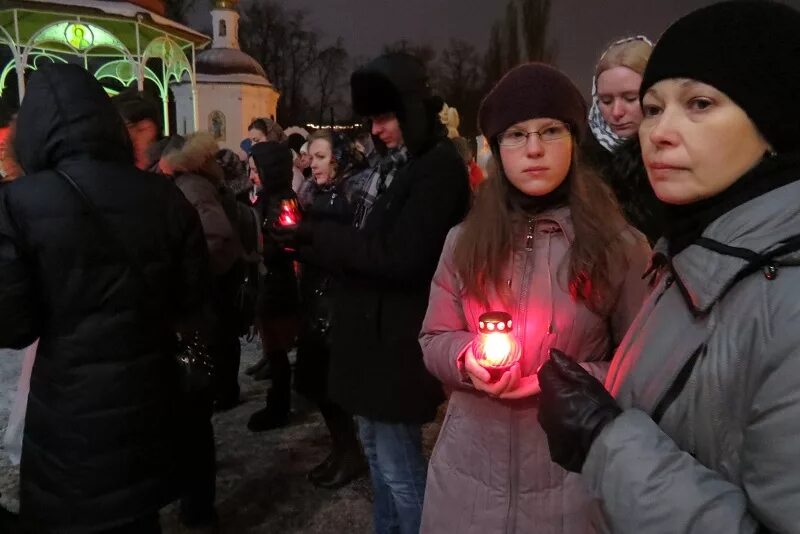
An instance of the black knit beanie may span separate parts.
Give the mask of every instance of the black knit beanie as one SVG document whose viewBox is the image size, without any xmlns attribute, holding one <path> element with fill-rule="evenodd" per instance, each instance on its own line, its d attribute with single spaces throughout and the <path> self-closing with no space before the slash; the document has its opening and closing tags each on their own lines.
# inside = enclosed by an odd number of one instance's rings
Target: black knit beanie
<svg viewBox="0 0 800 534">
<path fill-rule="evenodd" d="M 586 104 L 579 90 L 567 76 L 553 67 L 542 63 L 529 63 L 518 66 L 510 71 L 498 82 L 481 103 L 479 114 L 479 125 L 483 135 L 494 144 L 497 135 L 513 125 L 527 120 L 546 117 L 556 119 L 568 124 L 577 141 L 583 138 L 586 127 Z"/>
<path fill-rule="evenodd" d="M 648 89 L 661 80 L 673 78 L 689 78 L 712 86 L 724 93 L 743 109 L 773 148 L 780 153 L 800 148 L 800 107 L 796 104 L 800 91 L 800 12 L 786 5 L 771 1 L 736 0 L 716 4 L 695 11 L 680 19 L 669 27 L 657 43 L 646 68 L 640 90 L 640 96 L 644 96 Z"/>
</svg>

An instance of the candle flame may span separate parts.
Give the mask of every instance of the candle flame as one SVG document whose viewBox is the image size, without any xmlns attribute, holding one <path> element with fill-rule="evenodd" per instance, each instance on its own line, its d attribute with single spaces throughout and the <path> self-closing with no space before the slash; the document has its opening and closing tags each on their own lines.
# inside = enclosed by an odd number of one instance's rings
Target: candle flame
<svg viewBox="0 0 800 534">
<path fill-rule="evenodd" d="M 499 366 L 505 364 L 508 357 L 512 349 L 511 343 L 507 334 L 489 334 L 483 346 L 484 359 L 487 364 L 494 366 Z"/>
<path fill-rule="evenodd" d="M 285 212 L 280 215 L 279 220 L 279 224 L 283 226 L 291 226 L 297 224 L 296 220 L 291 213 Z"/>
</svg>

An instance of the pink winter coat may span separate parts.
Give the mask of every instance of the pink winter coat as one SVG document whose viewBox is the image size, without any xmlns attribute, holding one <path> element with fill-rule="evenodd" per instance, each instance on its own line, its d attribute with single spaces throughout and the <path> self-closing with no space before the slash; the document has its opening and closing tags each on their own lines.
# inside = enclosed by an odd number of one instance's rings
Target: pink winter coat
<svg viewBox="0 0 800 534">
<path fill-rule="evenodd" d="M 461 367 L 464 351 L 476 336 L 478 317 L 488 310 L 475 299 L 465 297 L 453 264 L 453 247 L 462 228 L 456 226 L 448 236 L 434 279 L 420 339 L 427 368 L 452 392 L 445 420 L 430 462 L 424 506 L 422 533 L 448 533 L 505 534 L 509 533 L 568 534 L 595 532 L 590 523 L 593 503 L 578 474 L 569 474 L 550 460 L 546 436 L 537 421 L 538 396 L 519 400 L 499 400 L 474 389 Z M 512 313 L 516 337 L 522 345 L 521 369 L 524 375 L 534 374 L 553 346 L 587 364 L 587 368 L 602 381 L 608 368 L 608 356 L 622 338 L 648 292 L 647 282 L 641 279 L 651 255 L 646 239 L 634 229 L 626 229 L 620 236 L 628 246 L 625 257 L 619 257 L 619 266 L 612 269 L 616 298 L 608 316 L 599 316 L 572 299 L 567 289 L 567 254 L 575 236 L 568 207 L 543 212 L 520 227 L 512 264 L 506 268 L 514 297 L 514 309 L 505 309 L 497 295 L 490 295 L 491 310 Z"/>
</svg>

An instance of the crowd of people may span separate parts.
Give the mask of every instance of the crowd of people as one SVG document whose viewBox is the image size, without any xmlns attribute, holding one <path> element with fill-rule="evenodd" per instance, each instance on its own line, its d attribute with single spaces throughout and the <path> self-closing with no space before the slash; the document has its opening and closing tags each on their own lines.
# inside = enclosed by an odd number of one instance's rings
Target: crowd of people
<svg viewBox="0 0 800 534">
<path fill-rule="evenodd" d="M 793 447 L 800 434 L 799 284 L 800 244 L 800 112 L 793 102 L 800 91 L 800 11 L 779 2 L 736 0 L 701 8 L 674 22 L 654 44 L 644 35 L 615 40 L 598 58 L 588 105 L 571 79 L 550 64 L 527 63 L 510 70 L 484 97 L 477 117 L 489 159 L 482 158 L 479 144 L 458 137 L 419 60 L 402 52 L 382 55 L 351 74 L 352 108 L 370 127 L 354 136 L 327 129 L 289 135 L 273 118 L 254 118 L 239 152 L 221 149 L 209 133 L 162 137 L 160 110 L 145 95 L 128 91 L 110 100 L 97 80 L 77 65 L 45 65 L 31 75 L 20 111 L 0 133 L 0 347 L 35 347 L 22 446 L 19 528 L 31 533 L 159 533 L 159 508 L 179 500 L 180 520 L 189 531 L 217 532 L 215 443 L 211 414 L 238 406 L 241 338 L 258 335 L 263 357 L 243 372 L 271 383 L 264 406 L 249 417 L 248 429 L 263 433 L 290 424 L 292 389 L 317 405 L 330 435 L 330 453 L 307 477 L 319 488 L 336 489 L 370 473 L 375 533 L 800 533 L 800 459 Z M 422 429 L 445 404 L 446 412 L 431 459 L 423 454 Z M 502 363 L 483 340 L 495 333 L 506 337 Z M 185 378 L 209 375 L 202 388 Z"/>
</svg>

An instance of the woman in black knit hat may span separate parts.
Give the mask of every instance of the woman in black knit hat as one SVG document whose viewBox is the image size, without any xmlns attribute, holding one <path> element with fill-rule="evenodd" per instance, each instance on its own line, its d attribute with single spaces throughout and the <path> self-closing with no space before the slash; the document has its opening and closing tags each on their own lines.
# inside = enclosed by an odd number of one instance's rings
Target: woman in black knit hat
<svg viewBox="0 0 800 534">
<path fill-rule="evenodd" d="M 800 532 L 800 330 L 800 110 L 796 103 L 800 89 L 800 12 L 784 4 L 767 1 L 724 2 L 693 12 L 671 26 L 656 45 L 641 87 L 644 116 L 639 135 L 650 181 L 669 216 L 665 236 L 659 243 L 649 272 L 656 286 L 615 355 L 605 386 L 561 354 L 555 353 L 539 372 L 543 398 L 539 419 L 547 434 L 552 458 L 569 470 L 579 472 L 599 500 L 613 533 L 713 533 Z"/>
<path fill-rule="evenodd" d="M 592 502 L 579 477 L 550 462 L 543 430 L 534 422 L 540 402 L 536 371 L 554 346 L 568 351 L 591 373 L 604 378 L 613 348 L 619 343 L 647 293 L 647 284 L 641 277 L 651 253 L 645 238 L 626 223 L 609 189 L 597 175 L 583 164 L 580 141 L 585 134 L 585 105 L 580 93 L 565 75 L 548 65 L 533 63 L 511 70 L 483 100 L 479 117 L 482 133 L 489 139 L 497 166 L 481 187 L 467 220 L 449 233 L 435 276 L 420 339 L 427 368 L 452 392 L 447 413 L 429 468 L 421 531 L 431 533 L 588 532 Z M 518 361 L 497 360 L 490 375 L 492 353 L 473 346 L 486 312 L 507 312 L 520 348 Z"/>
</svg>

